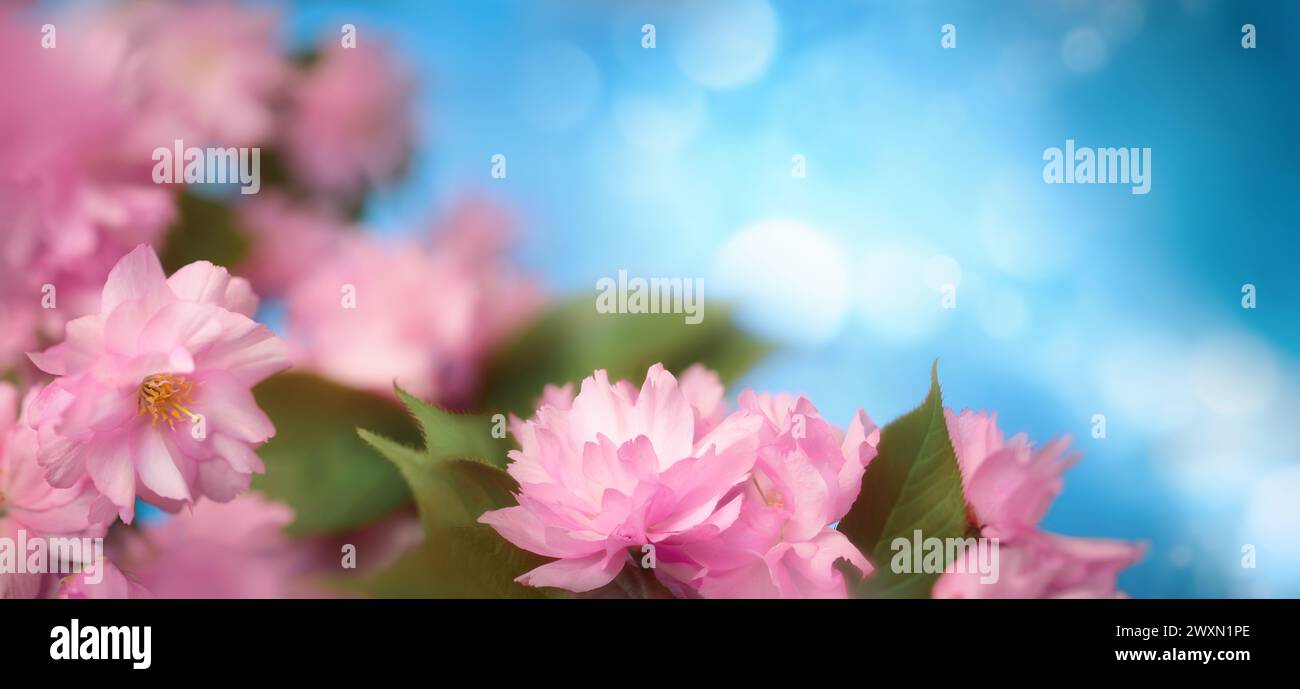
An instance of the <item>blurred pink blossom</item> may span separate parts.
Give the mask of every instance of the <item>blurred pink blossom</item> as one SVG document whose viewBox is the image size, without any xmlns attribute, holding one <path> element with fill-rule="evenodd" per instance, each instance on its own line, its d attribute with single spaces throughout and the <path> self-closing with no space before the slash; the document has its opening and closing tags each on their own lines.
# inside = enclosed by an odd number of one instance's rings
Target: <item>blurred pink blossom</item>
<svg viewBox="0 0 1300 689">
<path fill-rule="evenodd" d="M 510 452 L 509 473 L 520 483 L 519 505 L 485 513 L 480 519 L 518 547 L 556 560 L 520 576 L 517 581 L 532 586 L 553 586 L 584 593 L 612 582 L 629 560 L 629 550 L 648 544 L 670 547 L 714 538 L 739 518 L 743 496 L 732 489 L 748 477 L 755 461 L 761 418 L 737 413 L 697 440 L 695 426 L 697 411 L 672 374 L 657 364 L 651 367 L 640 390 L 627 383 L 611 384 L 604 370 L 586 378 L 568 409 L 544 404 L 531 421 L 514 420 L 512 431 L 522 449 Z"/>
<path fill-rule="evenodd" d="M 19 401 L 16 389 L 8 383 L 0 382 L 0 536 L 18 543 L 20 531 L 27 542 L 49 537 L 101 537 L 108 524 L 92 524 L 89 519 L 91 502 L 97 497 L 88 478 L 79 481 L 70 488 L 60 489 L 49 485 L 37 460 L 36 431 L 27 424 L 25 414 L 18 414 Z M 49 592 L 54 574 L 0 571 L 0 598 L 26 598 L 42 596 Z M 29 392 L 23 404 L 24 409 L 35 394 L 35 390 Z"/>
<path fill-rule="evenodd" d="M 152 248 L 142 245 L 120 260 L 107 277 L 99 313 L 70 321 L 65 341 L 31 358 L 38 367 L 56 377 L 31 404 L 31 424 L 38 430 L 39 460 L 51 485 L 69 489 L 88 474 L 101 495 L 92 505 L 91 519 L 97 522 L 115 513 L 128 523 L 133 519 L 136 496 L 171 511 L 205 496 L 227 502 L 246 489 L 251 475 L 264 469 L 254 450 L 275 433 L 271 423 L 252 397 L 250 386 L 289 366 L 284 345 L 250 317 L 258 301 L 246 282 L 205 261 L 188 264 L 167 279 Z"/>
<path fill-rule="evenodd" d="M 0 515 L 0 519 L 9 520 L 33 534 L 52 535 L 84 535 L 103 536 L 108 522 L 92 523 L 90 519 L 90 505 L 97 495 L 89 478 L 83 477 L 67 488 L 57 488 L 46 482 L 43 470 L 37 460 L 37 431 L 28 424 L 26 411 L 16 416 L 16 393 L 12 385 L 0 381 Z M 28 407 L 40 390 L 34 389 L 27 394 L 23 407 Z"/>
<path fill-rule="evenodd" d="M 149 150 L 130 148 L 133 115 L 114 96 L 112 84 L 83 69 L 84 60 L 76 45 L 45 50 L 36 39 L 37 29 L 0 10 L 0 92 L 9 94 L 0 112 L 0 214 L 5 228 L 0 233 L 0 315 L 6 324 L 0 336 L 0 370 L 17 363 L 20 353 L 40 345 L 40 339 L 57 337 L 65 321 L 92 310 L 100 284 L 116 259 L 136 243 L 156 241 L 176 215 L 171 190 L 151 184 Z"/>
<path fill-rule="evenodd" d="M 473 199 L 461 205 L 432 244 L 407 238 L 385 246 L 372 236 L 347 236 L 343 248 L 294 286 L 287 298 L 289 338 L 295 350 L 295 363 L 348 385 L 390 394 L 394 380 L 418 396 L 454 406 L 469 399 L 477 388 L 480 366 L 502 338 L 536 311 L 541 299 L 533 282 L 513 274 L 504 257 L 506 231 L 494 211 Z"/>
<path fill-rule="evenodd" d="M 295 203 L 286 196 L 272 192 L 265 192 L 249 198 L 238 207 L 240 225 L 251 237 L 253 243 L 247 259 L 242 263 L 240 273 L 249 280 L 258 293 L 265 296 L 280 296 L 286 294 L 294 285 L 303 280 L 347 245 L 348 234 L 359 231 L 348 226 L 335 214 L 324 207 Z"/>
<path fill-rule="evenodd" d="M 57 597 L 63 599 L 147 599 L 153 597 L 152 593 L 139 583 L 125 574 L 110 560 L 103 558 L 95 566 L 102 569 L 102 575 L 93 569 L 83 571 L 65 578 L 61 581 L 57 591 Z"/>
<path fill-rule="evenodd" d="M 227 503 L 203 502 L 156 525 L 146 525 L 136 533 L 129 535 L 115 561 L 156 598 L 297 598 L 306 590 L 299 579 L 318 563 L 316 546 L 313 542 L 290 539 L 283 531 L 294 519 L 293 511 L 285 505 L 270 501 L 255 493 L 246 493 Z"/>
<path fill-rule="evenodd" d="M 310 187 L 327 193 L 355 194 L 393 179 L 400 171 L 410 153 L 415 131 L 411 102 L 413 84 L 381 44 L 368 41 L 351 48 L 343 48 L 335 37 L 322 42 L 319 57 L 293 88 L 283 134 L 287 158 L 294 173 Z"/>
<path fill-rule="evenodd" d="M 148 0 L 115 6 L 89 19 L 94 24 L 87 33 L 95 42 L 100 59 L 112 62 L 105 70 L 117 74 L 121 86 L 118 98 L 131 104 L 139 119 L 140 143 L 149 147 L 170 146 L 176 138 L 194 146 L 243 147 L 266 143 L 274 131 L 276 99 L 282 97 L 292 71 L 280 50 L 278 39 L 279 17 L 277 11 L 221 0 L 181 3 Z"/>
<path fill-rule="evenodd" d="M 1120 572 L 1136 563 L 1144 552 L 1143 546 L 1116 540 L 1068 537 L 1038 531 L 1010 544 L 1000 544 L 997 582 L 982 583 L 974 552 L 966 551 L 962 557 L 968 561 L 950 564 L 949 571 L 941 576 L 935 584 L 932 595 L 937 598 L 1108 598 L 1125 597 L 1116 588 L 1116 578 Z"/>
<path fill-rule="evenodd" d="M 15 566 L 12 570 L 0 571 L 0 600 L 46 598 L 58 587 L 58 580 L 56 575 L 41 572 L 25 571 L 19 572 Z M 19 543 L 22 526 L 14 520 L 0 517 L 0 538 L 12 543 Z M 19 557 L 27 555 L 23 552 Z"/>
</svg>

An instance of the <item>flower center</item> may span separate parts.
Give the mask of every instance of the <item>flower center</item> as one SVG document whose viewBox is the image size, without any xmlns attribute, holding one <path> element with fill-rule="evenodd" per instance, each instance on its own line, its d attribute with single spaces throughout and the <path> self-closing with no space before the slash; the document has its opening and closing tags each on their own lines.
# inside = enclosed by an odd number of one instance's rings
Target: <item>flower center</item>
<svg viewBox="0 0 1300 689">
<path fill-rule="evenodd" d="M 160 419 L 170 427 L 174 428 L 174 422 L 185 417 L 197 422 L 198 416 L 185 406 L 194 403 L 192 395 L 196 385 L 183 376 L 169 373 L 151 375 L 145 378 L 140 385 L 138 403 L 140 416 L 148 414 L 151 418 L 151 426 L 155 426 Z"/>
<path fill-rule="evenodd" d="M 751 480 L 758 492 L 764 503 L 767 507 L 779 509 L 784 508 L 784 500 L 782 494 L 769 482 L 765 480 L 760 481 L 760 477 L 766 480 L 766 477 L 758 472 L 756 472 L 752 475 Z M 766 490 L 764 487 L 765 482 L 768 484 Z"/>
</svg>

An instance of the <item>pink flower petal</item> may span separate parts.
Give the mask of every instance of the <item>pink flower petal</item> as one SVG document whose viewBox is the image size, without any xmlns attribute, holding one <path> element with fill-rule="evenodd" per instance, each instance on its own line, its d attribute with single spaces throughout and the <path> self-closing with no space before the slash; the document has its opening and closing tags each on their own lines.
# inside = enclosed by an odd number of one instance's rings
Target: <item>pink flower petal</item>
<svg viewBox="0 0 1300 689">
<path fill-rule="evenodd" d="M 257 404 L 250 390 L 229 375 L 214 373 L 206 376 L 198 381 L 197 399 L 196 406 L 206 418 L 211 434 L 218 433 L 250 443 L 262 443 L 275 434 L 274 425 Z"/>
<path fill-rule="evenodd" d="M 97 490 L 119 508 L 123 521 L 129 523 L 135 497 L 135 472 L 132 441 L 125 433 L 105 438 L 86 449 L 86 469 L 93 479 Z"/>
<path fill-rule="evenodd" d="M 176 464 L 184 459 L 177 457 L 163 433 L 148 429 L 137 432 L 135 440 L 137 444 L 135 459 L 135 468 L 139 475 L 140 481 L 154 493 L 162 498 L 181 501 L 189 501 L 192 497 L 184 477 Z"/>
<path fill-rule="evenodd" d="M 152 249 L 145 245 L 140 245 L 118 262 L 110 272 L 102 292 L 101 313 L 111 313 L 123 302 L 139 299 L 144 301 L 146 307 L 152 308 L 166 302 L 171 291 L 168 287 L 159 259 Z"/>
<path fill-rule="evenodd" d="M 527 585 L 539 587 L 557 587 L 580 593 L 593 590 L 610 583 L 620 572 L 628 557 L 625 551 L 618 550 L 611 553 L 600 552 L 583 558 L 558 560 L 536 568 L 518 577 L 517 581 Z"/>
<path fill-rule="evenodd" d="M 229 502 L 248 490 L 251 478 L 250 474 L 237 472 L 228 462 L 217 459 L 210 459 L 198 463 L 198 486 L 203 495 L 219 502 Z"/>
</svg>

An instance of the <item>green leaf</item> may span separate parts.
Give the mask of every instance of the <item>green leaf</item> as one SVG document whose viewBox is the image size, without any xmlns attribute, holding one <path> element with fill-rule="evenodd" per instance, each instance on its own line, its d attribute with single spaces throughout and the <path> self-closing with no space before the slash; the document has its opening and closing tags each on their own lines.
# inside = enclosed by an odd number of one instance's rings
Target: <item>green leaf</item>
<svg viewBox="0 0 1300 689">
<path fill-rule="evenodd" d="M 555 590 L 527 587 L 514 582 L 514 578 L 544 563 L 543 559 L 513 546 L 485 525 L 444 526 L 429 534 L 425 543 L 407 552 L 385 570 L 361 577 L 339 576 L 331 580 L 334 585 L 345 590 L 381 598 L 546 598 L 564 594 Z"/>
<path fill-rule="evenodd" d="M 581 298 L 553 308 L 501 349 L 494 355 L 487 368 L 482 408 L 530 416 L 537 399 L 547 384 L 577 383 L 597 369 L 607 369 L 611 379 L 627 379 L 640 382 L 649 366 L 659 361 L 676 373 L 695 363 L 701 363 L 718 372 L 724 383 L 737 379 L 772 348 L 737 327 L 727 304 L 710 303 L 702 322 L 694 325 L 685 323 L 683 314 L 603 314 L 596 311 L 594 298 Z"/>
<path fill-rule="evenodd" d="M 919 598 L 928 597 L 938 574 L 896 573 L 891 569 L 891 559 L 896 551 L 890 547 L 895 538 L 913 539 L 914 531 L 920 530 L 923 538 L 964 538 L 967 531 L 966 506 L 962 491 L 960 472 L 945 421 L 936 363 L 932 366 L 930 391 L 922 405 L 883 428 L 877 455 L 868 466 L 863 478 L 860 494 L 854 506 L 839 524 L 839 528 L 873 563 L 875 571 L 856 591 L 858 596 Z"/>
<path fill-rule="evenodd" d="M 436 460 L 455 458 L 482 461 L 499 468 L 505 468 L 508 463 L 506 453 L 508 446 L 503 438 L 493 438 L 492 433 L 496 425 L 488 415 L 456 413 L 438 408 L 411 395 L 399 386 L 394 386 L 398 396 L 418 423 L 425 442 L 425 452 Z"/>
<path fill-rule="evenodd" d="M 161 260 L 168 274 L 189 263 L 200 260 L 207 260 L 217 265 L 229 267 L 235 267 L 247 253 L 250 241 L 239 227 L 231 204 L 182 191 L 178 196 L 179 218 L 169 231 Z"/>
<path fill-rule="evenodd" d="M 426 532 L 430 533 L 440 525 L 449 524 L 456 525 L 473 524 L 483 512 L 515 504 L 511 493 L 518 488 L 513 479 L 503 470 L 507 463 L 507 443 L 504 438 L 493 438 L 494 425 L 487 416 L 455 413 L 438 408 L 415 397 L 396 385 L 396 392 L 419 427 L 424 443 L 422 450 L 407 446 L 366 428 L 357 427 L 358 436 L 398 468 L 414 495 Z"/>
<path fill-rule="evenodd" d="M 609 599 L 671 599 L 675 597 L 669 589 L 659 582 L 652 570 L 640 567 L 635 547 L 631 551 L 631 560 L 609 584 L 589 592 L 574 595 L 578 598 Z"/>
<path fill-rule="evenodd" d="M 266 473 L 254 477 L 253 487 L 272 498 L 289 504 L 297 515 L 289 530 L 297 535 L 341 532 L 372 521 L 411 501 L 411 492 L 395 467 L 378 456 L 355 434 L 355 425 L 363 425 L 402 443 L 418 443 L 419 436 L 402 407 L 391 399 L 344 387 L 311 375 L 287 373 L 270 378 L 254 389 L 255 398 L 276 426 L 276 435 L 258 451 L 267 466 Z"/>
<path fill-rule="evenodd" d="M 502 470 L 478 460 L 435 457 L 427 452 L 416 450 L 364 429 L 356 429 L 360 437 L 396 466 L 406 481 L 416 501 L 426 533 L 432 533 L 442 526 L 449 525 L 459 526 L 473 524 L 484 512 L 515 504 L 511 493 L 518 488 L 512 478 Z"/>
<path fill-rule="evenodd" d="M 504 470 L 506 441 L 492 438 L 492 425 L 486 417 L 448 412 L 421 401 L 397 387 L 398 394 L 418 424 L 427 443 L 420 450 L 361 427 L 356 434 L 397 467 L 415 496 L 426 538 L 425 544 L 403 556 L 386 571 L 358 579 L 337 580 L 342 587 L 380 597 L 543 597 L 553 595 L 514 583 L 514 578 L 544 563 L 543 559 L 509 544 L 489 527 L 476 522 L 484 512 L 513 505 L 517 484 Z"/>
</svg>

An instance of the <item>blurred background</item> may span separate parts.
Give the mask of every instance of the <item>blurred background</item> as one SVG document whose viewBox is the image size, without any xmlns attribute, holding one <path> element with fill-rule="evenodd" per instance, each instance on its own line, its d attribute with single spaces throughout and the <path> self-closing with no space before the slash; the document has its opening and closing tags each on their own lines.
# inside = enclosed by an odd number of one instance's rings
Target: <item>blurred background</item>
<svg viewBox="0 0 1300 689">
<path fill-rule="evenodd" d="M 1300 302 L 1299 175 L 1300 3 L 1107 0 L 928 2 L 725 0 L 706 2 L 565 1 L 345 2 L 254 3 L 283 9 L 287 43 L 305 50 L 346 22 L 393 47 L 418 79 L 421 142 L 405 179 L 366 205 L 363 220 L 377 232 L 406 233 L 468 191 L 489 196 L 521 218 L 519 260 L 555 295 L 595 295 L 595 281 L 624 269 L 634 276 L 704 277 L 706 299 L 734 299 L 748 328 L 781 346 L 743 379 L 742 385 L 807 393 L 825 415 L 842 424 L 861 406 L 881 424 L 912 408 L 925 394 L 927 366 L 938 356 L 947 405 L 996 410 L 1005 432 L 1026 432 L 1038 443 L 1068 432 L 1082 456 L 1043 525 L 1054 532 L 1146 540 L 1149 555 L 1120 577 L 1120 587 L 1135 597 L 1300 596 Z M 1152 148 L 1151 192 L 1133 196 L 1126 185 L 1049 185 L 1042 182 L 1043 151 L 1070 138 L 1080 146 Z M 1242 24 L 1257 27 L 1257 49 L 1242 49 Z M 956 26 L 956 49 L 940 48 L 944 24 Z M 489 175 L 496 153 L 508 159 L 507 178 Z M 956 309 L 941 307 L 944 284 L 956 285 Z M 1246 283 L 1256 288 L 1256 309 L 1241 305 Z M 655 47 L 642 47 L 645 24 L 654 24 Z M 794 156 L 804 156 L 806 177 L 792 176 Z M 1105 415 L 1105 438 L 1093 437 L 1097 414 Z M 1245 547 L 1254 546 L 1255 568 L 1242 566 Z"/>
</svg>

